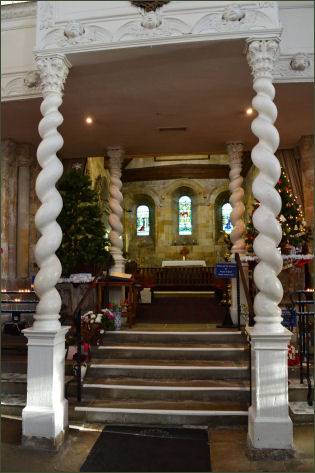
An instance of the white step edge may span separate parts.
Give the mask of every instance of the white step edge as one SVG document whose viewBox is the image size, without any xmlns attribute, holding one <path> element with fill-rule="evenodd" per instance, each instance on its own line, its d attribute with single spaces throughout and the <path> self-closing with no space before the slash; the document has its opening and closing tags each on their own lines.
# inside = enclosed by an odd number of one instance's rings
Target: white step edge
<svg viewBox="0 0 315 473">
<path fill-rule="evenodd" d="M 162 347 L 140 346 L 113 345 L 111 346 L 99 346 L 98 349 L 101 350 L 136 350 L 159 351 L 174 351 L 172 352 L 181 351 L 189 351 L 193 352 L 200 351 L 204 352 L 231 351 L 245 351 L 245 347 L 222 347 L 218 348 L 212 347 L 166 347 L 168 346 Z"/>
<path fill-rule="evenodd" d="M 250 391 L 250 387 L 242 386 L 229 387 L 225 386 L 219 387 L 193 387 L 171 386 L 157 386 L 133 385 L 95 384 L 90 383 L 86 384 L 82 384 L 84 388 L 96 388 L 107 389 L 138 390 L 161 391 L 183 391 L 187 392 L 194 391 L 194 392 L 199 391 L 201 392 L 206 391 L 222 391 L 220 390 L 229 391 Z"/>
<path fill-rule="evenodd" d="M 236 415 L 248 415 L 248 411 L 222 411 L 194 410 L 177 410 L 155 409 L 142 409 L 120 408 L 92 407 L 76 406 L 75 409 L 77 411 L 100 412 L 101 413 L 115 413 L 146 414 L 171 415 L 188 416 L 186 415 L 195 416 L 213 416 Z"/>
<path fill-rule="evenodd" d="M 133 369 L 152 369 L 171 370 L 175 369 L 182 370 L 230 370 L 228 369 L 237 370 L 248 370 L 248 366 L 209 366 L 173 365 L 144 365 L 122 364 L 90 364 L 90 368 L 98 368 Z"/>
<path fill-rule="evenodd" d="M 117 335 L 122 334 L 134 335 L 132 334 L 141 335 L 175 335 L 179 336 L 184 335 L 196 335 L 200 336 L 217 335 L 241 335 L 242 333 L 241 331 L 225 332 L 212 331 L 208 332 L 202 331 L 204 332 L 193 332 L 171 331 L 130 331 L 132 330 L 125 331 L 119 330 L 121 331 L 106 331 L 105 335 L 108 334 L 113 334 Z"/>
</svg>

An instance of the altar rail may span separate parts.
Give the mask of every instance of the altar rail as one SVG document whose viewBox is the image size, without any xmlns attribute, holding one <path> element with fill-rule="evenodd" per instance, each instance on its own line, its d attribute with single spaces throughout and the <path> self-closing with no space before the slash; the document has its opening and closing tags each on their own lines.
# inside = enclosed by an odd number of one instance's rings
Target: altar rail
<svg viewBox="0 0 315 473">
<path fill-rule="evenodd" d="M 224 281 L 215 277 L 214 272 L 214 267 L 178 267 L 144 268 L 138 268 L 135 274 L 136 281 L 144 287 L 149 287 L 153 290 L 165 290 L 169 289 L 176 290 L 208 290 L 223 289 L 224 285 Z"/>
</svg>

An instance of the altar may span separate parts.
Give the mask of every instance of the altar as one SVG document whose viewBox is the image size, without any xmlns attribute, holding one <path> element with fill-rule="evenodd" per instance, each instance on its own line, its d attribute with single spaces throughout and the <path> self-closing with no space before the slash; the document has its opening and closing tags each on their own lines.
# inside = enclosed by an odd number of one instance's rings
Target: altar
<svg viewBox="0 0 315 473">
<path fill-rule="evenodd" d="M 206 267 L 206 262 L 203 260 L 165 260 L 163 261 L 162 262 L 162 267 L 185 267 L 189 266 L 198 267 Z"/>
</svg>

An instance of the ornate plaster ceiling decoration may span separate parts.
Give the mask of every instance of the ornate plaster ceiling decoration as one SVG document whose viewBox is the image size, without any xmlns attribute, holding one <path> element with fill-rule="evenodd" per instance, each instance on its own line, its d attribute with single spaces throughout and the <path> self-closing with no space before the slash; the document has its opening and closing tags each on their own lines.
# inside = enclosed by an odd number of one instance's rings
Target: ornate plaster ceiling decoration
<svg viewBox="0 0 315 473">
<path fill-rule="evenodd" d="M 146 1 L 130 1 L 130 3 L 136 7 L 143 9 L 146 12 L 154 12 L 159 9 L 163 6 L 171 2 L 170 1 L 170 0 L 150 0 Z"/>
</svg>

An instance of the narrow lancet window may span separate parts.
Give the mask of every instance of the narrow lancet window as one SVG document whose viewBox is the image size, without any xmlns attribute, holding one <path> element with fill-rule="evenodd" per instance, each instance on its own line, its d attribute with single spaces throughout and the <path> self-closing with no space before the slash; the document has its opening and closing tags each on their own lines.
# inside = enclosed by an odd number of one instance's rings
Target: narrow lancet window
<svg viewBox="0 0 315 473">
<path fill-rule="evenodd" d="M 179 214 L 178 221 L 179 235 L 192 235 L 192 205 L 191 198 L 187 196 L 182 196 L 179 198 L 178 205 L 178 216 Z"/>
<path fill-rule="evenodd" d="M 141 205 L 137 207 L 136 214 L 137 236 L 149 236 L 150 234 L 150 210 L 148 206 L 146 205 Z"/>
<path fill-rule="evenodd" d="M 225 203 L 222 207 L 222 229 L 226 234 L 230 234 L 232 232 L 233 228 L 231 221 L 230 214 L 231 216 L 232 207 L 229 203 Z"/>
</svg>

